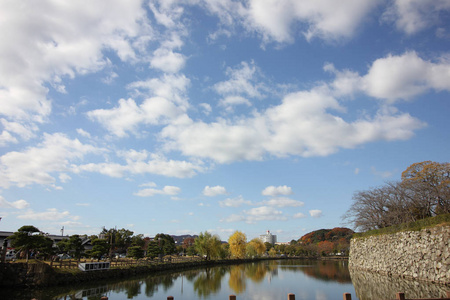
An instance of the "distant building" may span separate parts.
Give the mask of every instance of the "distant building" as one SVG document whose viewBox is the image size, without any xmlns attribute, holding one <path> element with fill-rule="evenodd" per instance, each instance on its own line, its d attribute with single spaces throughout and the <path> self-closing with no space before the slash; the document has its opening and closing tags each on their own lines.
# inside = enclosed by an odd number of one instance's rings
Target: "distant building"
<svg viewBox="0 0 450 300">
<path fill-rule="evenodd" d="M 263 243 L 265 243 L 267 242 L 272 244 L 273 246 L 277 241 L 277 236 L 270 233 L 269 229 L 266 234 L 262 235 L 260 235 L 260 239 L 261 239 Z"/>
</svg>

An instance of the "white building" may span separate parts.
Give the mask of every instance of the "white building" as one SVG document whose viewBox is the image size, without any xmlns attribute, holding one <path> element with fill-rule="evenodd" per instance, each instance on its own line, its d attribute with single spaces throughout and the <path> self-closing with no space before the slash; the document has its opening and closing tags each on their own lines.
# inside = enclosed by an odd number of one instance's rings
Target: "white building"
<svg viewBox="0 0 450 300">
<path fill-rule="evenodd" d="M 265 243 L 267 242 L 272 244 L 273 246 L 277 241 L 277 237 L 276 235 L 272 235 L 269 230 L 268 230 L 266 234 L 262 235 L 260 235 L 260 239 L 261 239 L 263 243 Z"/>
</svg>

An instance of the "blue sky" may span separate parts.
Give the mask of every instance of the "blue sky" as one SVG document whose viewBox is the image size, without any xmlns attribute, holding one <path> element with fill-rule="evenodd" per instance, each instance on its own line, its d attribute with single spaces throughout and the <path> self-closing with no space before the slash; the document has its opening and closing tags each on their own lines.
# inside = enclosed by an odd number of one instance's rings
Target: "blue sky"
<svg viewBox="0 0 450 300">
<path fill-rule="evenodd" d="M 270 230 L 281 242 L 296 239 L 313 230 L 343 226 L 341 217 L 351 205 L 353 193 L 399 179 L 403 170 L 413 163 L 427 160 L 447 162 L 450 145 L 449 123 L 450 59 L 450 2 L 444 0 L 348 1 L 253 0 L 47 1 L 1 1 L 0 6 L 0 190 L 0 231 L 14 231 L 23 225 L 31 224 L 46 232 L 57 234 L 64 225 L 65 234 L 98 234 L 102 228 L 126 228 L 151 237 L 160 232 L 178 235 L 209 231 L 226 240 L 233 231 L 242 230 L 250 239 Z"/>
</svg>

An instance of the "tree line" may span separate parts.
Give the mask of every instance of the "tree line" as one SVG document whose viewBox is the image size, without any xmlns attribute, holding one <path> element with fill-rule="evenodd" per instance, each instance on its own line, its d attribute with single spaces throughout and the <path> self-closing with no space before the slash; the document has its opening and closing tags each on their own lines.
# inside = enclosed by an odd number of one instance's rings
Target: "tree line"
<svg viewBox="0 0 450 300">
<path fill-rule="evenodd" d="M 429 161 L 415 163 L 408 167 L 402 174 L 401 181 L 388 182 L 382 186 L 355 192 L 353 196 L 353 203 L 343 218 L 353 225 L 355 229 L 359 229 L 363 231 L 378 229 L 403 223 L 413 222 L 418 220 L 443 214 L 450 213 L 450 163 L 441 163 Z"/>
<path fill-rule="evenodd" d="M 293 240 L 287 245 L 273 245 L 269 243 L 264 243 L 258 237 L 248 241 L 246 235 L 240 231 L 235 231 L 229 238 L 227 242 L 222 242 L 219 237 L 206 231 L 200 233 L 197 238 L 187 237 L 181 245 L 176 245 L 173 237 L 167 234 L 159 233 L 152 239 L 144 238 L 142 234 L 134 235 L 133 231 L 125 229 L 105 229 L 98 235 L 87 236 L 73 235 L 55 244 L 48 236 L 32 225 L 21 226 L 9 239 L 18 252 L 18 256 L 28 259 L 30 257 L 44 259 L 57 259 L 70 258 L 79 259 L 86 257 L 99 260 L 108 258 L 112 259 L 117 256 L 139 259 L 144 258 L 151 259 L 160 258 L 167 255 L 179 255 L 200 256 L 207 260 L 233 258 L 249 258 L 260 257 L 264 255 L 273 257 L 278 255 L 295 256 L 310 256 L 326 255 L 334 253 L 347 253 L 349 244 L 349 237 L 354 232 L 349 229 L 339 228 L 328 230 L 321 230 L 310 233 L 297 240 Z M 85 243 L 90 240 L 91 249 L 86 250 Z"/>
</svg>

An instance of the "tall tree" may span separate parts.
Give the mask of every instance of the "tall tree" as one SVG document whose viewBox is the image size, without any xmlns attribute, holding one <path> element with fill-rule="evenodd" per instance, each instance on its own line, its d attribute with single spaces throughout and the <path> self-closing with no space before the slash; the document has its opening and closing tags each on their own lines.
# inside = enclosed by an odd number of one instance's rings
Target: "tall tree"
<svg viewBox="0 0 450 300">
<path fill-rule="evenodd" d="M 105 239 L 95 239 L 91 241 L 93 246 L 92 249 L 88 251 L 88 254 L 92 257 L 97 258 L 99 261 L 104 255 L 108 254 L 110 247 L 107 240 Z"/>
<path fill-rule="evenodd" d="M 204 234 L 202 231 L 200 234 L 195 240 L 194 242 L 194 246 L 197 251 L 200 255 L 202 255 L 206 256 L 207 261 L 208 260 L 212 258 L 218 258 L 220 253 L 221 246 L 221 242 L 219 237 L 216 235 L 212 235 L 208 232 L 205 231 Z"/>
<path fill-rule="evenodd" d="M 390 182 L 383 186 L 363 191 L 356 192 L 353 197 L 354 202 L 343 217 L 353 223 L 354 227 L 364 230 L 376 229 L 407 222 L 411 222 L 444 213 L 450 213 L 450 163 L 439 163 L 428 161 L 413 164 L 402 173 L 402 182 Z"/>
<path fill-rule="evenodd" d="M 145 257 L 144 256 L 144 250 L 139 246 L 132 246 L 128 248 L 128 251 L 127 256 L 130 257 L 137 259 Z"/>
<path fill-rule="evenodd" d="M 264 244 L 261 239 L 257 238 L 255 238 L 250 241 L 250 243 L 249 241 L 246 247 L 247 255 L 250 256 L 259 256 L 263 254 L 266 250 L 266 246 Z"/>
<path fill-rule="evenodd" d="M 42 247 L 45 242 L 45 237 L 39 230 L 39 229 L 34 226 L 30 225 L 25 225 L 20 228 L 11 236 L 9 238 L 13 247 L 18 248 L 20 251 L 25 253 L 26 257 L 26 261 L 28 262 L 29 256 L 31 250 L 38 250 L 38 248 Z"/>
<path fill-rule="evenodd" d="M 160 253 L 162 253 L 158 244 L 159 243 L 155 241 L 151 241 L 148 243 L 147 250 L 147 256 L 151 258 L 152 259 L 159 256 Z"/>
<path fill-rule="evenodd" d="M 62 241 L 58 243 L 58 247 L 62 250 L 68 254 L 72 255 L 73 257 L 77 259 L 81 258 L 82 255 L 84 251 L 84 247 L 82 243 L 82 240 L 79 235 L 73 235 L 68 239 L 62 240 Z"/>
<path fill-rule="evenodd" d="M 166 234 L 160 233 L 155 236 L 154 240 L 157 242 L 159 247 L 160 247 L 161 253 L 163 255 L 168 255 L 176 253 L 175 241 L 174 240 L 172 236 Z"/>
<path fill-rule="evenodd" d="M 246 249 L 247 238 L 245 234 L 239 231 L 235 231 L 229 238 L 228 242 L 230 246 L 230 252 L 232 256 L 237 258 L 241 258 L 245 257 Z"/>
<path fill-rule="evenodd" d="M 424 162 L 415 163 L 408 167 L 402 174 L 402 182 L 409 186 L 413 186 L 415 191 L 422 191 L 420 198 L 422 198 L 422 203 L 429 206 L 430 214 L 435 214 L 450 213 L 450 163 L 441 163 L 429 161 L 422 161 Z"/>
</svg>

